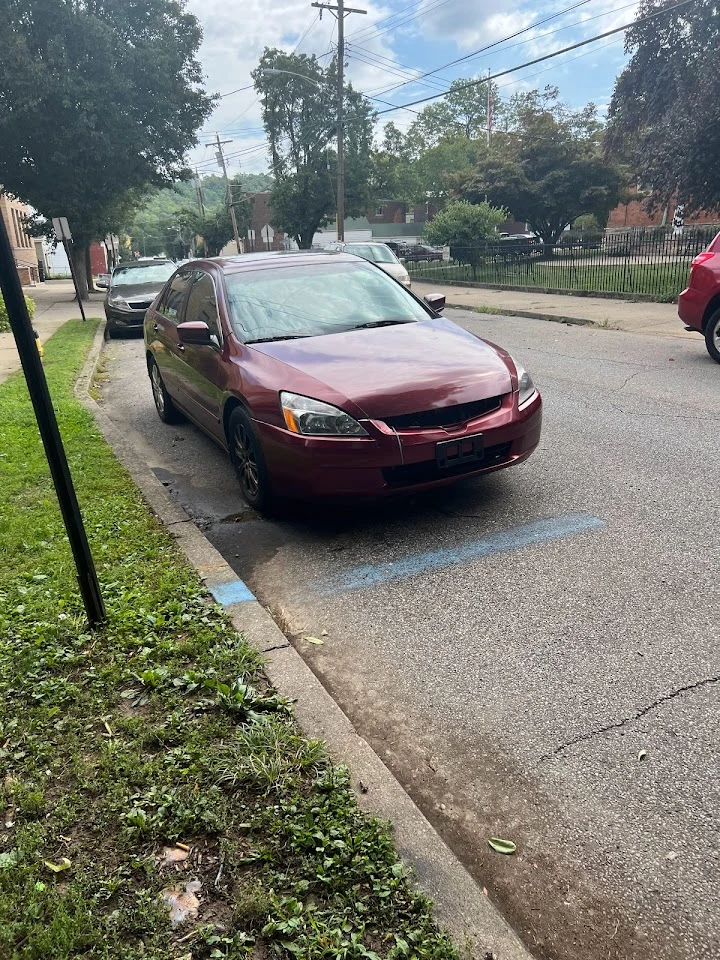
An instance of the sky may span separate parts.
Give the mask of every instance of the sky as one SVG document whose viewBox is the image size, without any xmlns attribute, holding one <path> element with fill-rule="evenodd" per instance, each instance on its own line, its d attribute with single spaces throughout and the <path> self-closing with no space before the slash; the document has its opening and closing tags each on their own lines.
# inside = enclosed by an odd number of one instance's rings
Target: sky
<svg viewBox="0 0 720 960">
<path fill-rule="evenodd" d="M 367 10 L 366 15 L 352 14 L 346 18 L 347 76 L 354 86 L 371 97 L 378 110 L 388 109 L 387 104 L 402 104 L 445 90 L 455 78 L 471 78 L 515 66 L 634 20 L 637 4 L 621 0 L 575 0 L 576 9 L 567 10 L 574 0 L 508 0 L 501 6 L 489 0 L 346 0 L 347 5 Z M 222 0 L 189 0 L 188 8 L 201 22 L 205 34 L 200 51 L 208 91 L 222 95 L 200 138 L 200 145 L 191 151 L 190 160 L 203 173 L 218 173 L 214 150 L 206 145 L 219 131 L 227 157 L 230 174 L 266 172 L 268 167 L 261 115 L 250 75 L 266 46 L 326 57 L 337 38 L 335 18 L 325 10 L 321 19 L 308 0 L 244 0 L 240 4 Z M 626 61 L 623 32 L 498 80 L 500 97 L 550 84 L 558 86 L 562 100 L 579 108 L 593 100 L 604 112 L 611 97 L 615 78 Z M 405 130 L 416 115 L 403 109 L 378 118 L 382 122 L 392 120 Z M 498 41 L 505 41 L 475 57 L 476 51 Z M 533 28 L 513 39 L 505 39 L 529 26 Z M 416 80 L 421 73 L 438 70 L 431 76 Z M 460 58 L 469 58 L 451 66 L 445 65 Z M 548 17 L 550 22 L 533 26 Z"/>
</svg>

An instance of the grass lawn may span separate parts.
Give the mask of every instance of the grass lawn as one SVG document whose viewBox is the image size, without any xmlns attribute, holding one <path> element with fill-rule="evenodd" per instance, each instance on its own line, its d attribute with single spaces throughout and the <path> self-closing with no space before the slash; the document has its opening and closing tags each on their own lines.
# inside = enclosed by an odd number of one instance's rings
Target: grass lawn
<svg viewBox="0 0 720 960">
<path fill-rule="evenodd" d="M 72 560 L 22 375 L 0 384 L 0 822 L 0 956 L 5 960 L 237 958 L 456 958 L 454 948 L 433 922 L 428 902 L 413 892 L 395 852 L 388 827 L 359 812 L 345 772 L 329 762 L 320 743 L 307 740 L 295 725 L 289 705 L 267 686 L 259 657 L 207 599 L 202 585 L 150 512 L 71 389 L 95 332 L 94 322 L 63 325 L 46 346 L 45 366 L 96 561 L 109 617 L 108 626 L 92 634 L 85 626 Z M 200 881 L 198 921 L 173 929 L 160 891 L 187 880 Z M 164 847 L 171 865 L 159 864 Z"/>
<path fill-rule="evenodd" d="M 552 262 L 537 260 L 517 263 L 507 262 L 479 264 L 475 271 L 469 265 L 432 263 L 409 265 L 412 278 L 429 282 L 466 281 L 525 287 L 539 290 L 548 289 L 611 293 L 637 294 L 663 301 L 675 300 L 688 281 L 690 267 L 689 262 L 630 263 L 599 264 L 578 259 L 573 263 L 558 258 Z"/>
</svg>

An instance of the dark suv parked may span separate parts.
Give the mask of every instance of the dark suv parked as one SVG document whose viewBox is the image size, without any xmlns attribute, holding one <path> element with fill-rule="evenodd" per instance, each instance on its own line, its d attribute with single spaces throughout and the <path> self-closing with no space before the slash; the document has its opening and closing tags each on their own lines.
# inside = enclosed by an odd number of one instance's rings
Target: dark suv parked
<svg viewBox="0 0 720 960">
<path fill-rule="evenodd" d="M 107 322 L 108 335 L 112 337 L 123 331 L 142 331 L 145 313 L 176 269 L 176 264 L 170 260 L 158 258 L 121 263 L 113 272 L 104 305 Z"/>
</svg>

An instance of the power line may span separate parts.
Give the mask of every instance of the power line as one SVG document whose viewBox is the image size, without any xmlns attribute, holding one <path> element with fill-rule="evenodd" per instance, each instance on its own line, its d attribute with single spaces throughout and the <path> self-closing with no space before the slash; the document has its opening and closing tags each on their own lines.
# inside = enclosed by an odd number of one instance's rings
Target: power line
<svg viewBox="0 0 720 960">
<path fill-rule="evenodd" d="M 548 60 L 638 25 L 656 17 L 685 6 L 695 0 L 680 0 L 680 2 L 656 11 L 634 21 L 612 29 L 564 48 L 488 76 L 479 80 L 475 80 L 456 87 L 453 92 L 462 91 L 510 74 L 527 67 Z M 442 93 L 415 100 L 405 104 L 395 106 L 390 109 L 379 111 L 378 115 L 383 115 L 401 109 L 407 109 L 411 107 L 441 98 L 451 91 Z"/>
<path fill-rule="evenodd" d="M 503 38 L 486 45 L 468 54 L 458 58 L 430 71 L 420 75 L 417 79 L 424 79 L 450 67 L 474 58 L 482 54 L 532 30 L 577 8 L 586 4 L 592 0 L 580 0 L 556 13 L 535 22 Z M 392 90 L 404 85 L 404 83 L 378 92 L 388 93 Z M 571 24 L 558 29 L 565 29 L 578 24 Z M 553 31 L 540 37 L 551 35 Z M 617 11 L 608 11 L 605 15 Z M 542 38 L 529 38 L 533 40 Z"/>
<path fill-rule="evenodd" d="M 391 30 L 396 29 L 449 3 L 452 0 L 435 0 L 431 4 L 416 13 L 398 20 L 390 24 L 380 31 L 367 33 L 368 30 L 372 30 L 374 28 L 367 28 L 361 33 L 353 35 L 357 38 L 361 38 L 364 43 L 375 39 Z M 400 11 L 396 16 L 401 15 L 403 11 Z"/>
<path fill-rule="evenodd" d="M 252 88 L 253 84 L 246 86 L 230 91 L 227 93 L 220 95 L 220 99 L 228 97 L 232 95 Z"/>
<path fill-rule="evenodd" d="M 362 28 L 354 33 L 349 35 L 348 39 L 362 34 L 374 29 L 381 24 L 394 19 L 404 13 L 421 5 L 425 0 L 417 0 L 417 2 L 409 4 L 404 10 L 397 11 L 374 23 L 369 27 Z"/>
</svg>

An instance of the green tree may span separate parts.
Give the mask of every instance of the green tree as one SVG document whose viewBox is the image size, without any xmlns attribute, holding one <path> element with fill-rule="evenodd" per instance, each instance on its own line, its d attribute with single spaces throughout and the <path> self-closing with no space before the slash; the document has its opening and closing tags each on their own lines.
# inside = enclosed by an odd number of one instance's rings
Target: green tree
<svg viewBox="0 0 720 960">
<path fill-rule="evenodd" d="M 425 106 L 418 117 L 409 128 L 407 138 L 408 146 L 416 157 L 437 144 L 443 139 L 454 139 L 460 136 L 471 141 L 486 137 L 487 123 L 487 83 L 477 76 L 475 85 L 466 88 L 467 83 L 473 82 L 473 78 L 456 80 L 451 84 L 448 94 L 441 101 Z M 493 107 L 494 123 L 501 121 L 504 107 L 493 86 Z"/>
<path fill-rule="evenodd" d="M 222 248 L 233 238 L 233 229 L 230 215 L 226 207 L 218 206 L 203 219 L 199 219 L 197 223 L 197 233 L 202 239 L 202 244 L 206 256 L 217 256 Z M 240 230 L 240 222 L 237 226 Z"/>
<path fill-rule="evenodd" d="M 141 5 L 131 0 L 0 0 L 0 183 L 47 218 L 67 215 L 74 235 L 74 264 L 85 295 L 87 290 L 86 247 L 92 241 L 119 227 L 128 217 L 128 209 L 150 185 L 161 186 L 179 178 L 184 167 L 183 158 L 212 107 L 213 99 L 202 90 L 202 69 L 196 55 L 203 35 L 197 20 L 176 0 L 146 0 Z"/>
<path fill-rule="evenodd" d="M 609 111 L 607 144 L 609 155 L 628 161 L 643 183 L 651 188 L 653 202 L 666 204 L 675 196 L 693 210 L 720 211 L 720 177 L 717 166 L 720 153 L 720 75 L 716 66 L 720 47 L 720 16 L 715 0 L 695 0 L 691 4 L 630 28 L 626 35 L 626 50 L 633 55 L 617 80 Z M 643 0 L 638 10 L 638 18 L 672 5 L 671 0 Z"/>
<path fill-rule="evenodd" d="M 274 183 L 270 200 L 274 215 L 274 225 L 296 239 L 301 248 L 310 248 L 316 230 L 328 222 L 336 207 L 334 192 L 337 158 L 330 146 L 336 134 L 336 100 L 337 66 L 334 62 L 324 69 L 314 56 L 286 54 L 279 50 L 266 48 L 252 76 L 263 106 L 263 122 L 268 137 Z M 351 216 L 364 212 L 370 199 L 372 128 L 372 110 L 364 96 L 348 85 L 344 90 L 346 213 Z M 267 74 L 268 69 L 284 70 L 290 73 Z"/>
<path fill-rule="evenodd" d="M 447 198 L 452 177 L 471 171 L 476 165 L 480 157 L 486 150 L 485 140 L 479 141 L 456 135 L 452 137 L 443 137 L 435 146 L 428 149 L 414 163 L 419 191 L 418 200 L 428 199 L 442 203 Z"/>
<path fill-rule="evenodd" d="M 627 175 L 622 169 L 606 161 L 602 155 L 593 121 L 582 110 L 580 118 L 557 119 L 550 110 L 538 112 L 531 106 L 518 115 L 515 132 L 495 134 L 489 151 L 482 156 L 474 172 L 451 178 L 456 195 L 474 202 L 484 199 L 507 208 L 515 219 L 527 222 L 546 244 L 555 244 L 567 226 L 582 214 L 594 214 L 600 223 L 606 223 L 609 212 L 620 200 Z"/>
<path fill-rule="evenodd" d="M 509 218 L 506 209 L 492 206 L 485 201 L 471 204 L 465 201 L 459 201 L 449 204 L 425 227 L 424 239 L 431 244 L 449 246 L 452 257 L 458 261 L 474 265 L 479 261 L 482 245 L 493 239 L 499 225 Z"/>
</svg>

